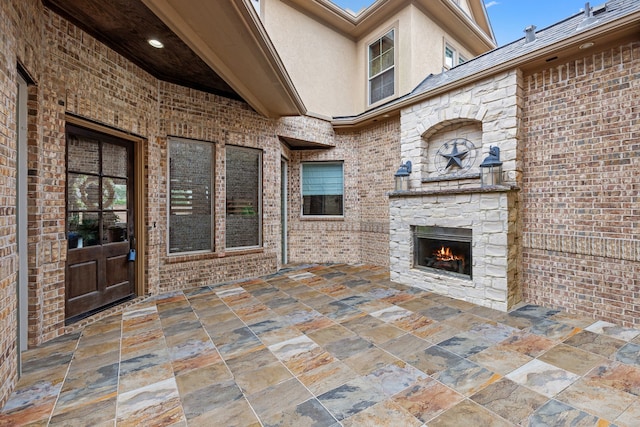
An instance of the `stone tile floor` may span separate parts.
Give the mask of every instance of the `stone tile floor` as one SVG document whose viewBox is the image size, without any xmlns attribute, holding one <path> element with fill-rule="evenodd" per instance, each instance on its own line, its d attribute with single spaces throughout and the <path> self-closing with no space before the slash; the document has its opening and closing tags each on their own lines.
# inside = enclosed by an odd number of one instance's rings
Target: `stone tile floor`
<svg viewBox="0 0 640 427">
<path fill-rule="evenodd" d="M 629 329 L 527 304 L 507 314 L 390 282 L 388 274 L 380 267 L 341 264 L 304 266 L 284 270 L 272 276 L 166 294 L 148 300 L 24 354 L 24 375 L 0 415 L 0 425 L 130 426 L 494 426 L 640 426 L 640 330 Z"/>
</svg>

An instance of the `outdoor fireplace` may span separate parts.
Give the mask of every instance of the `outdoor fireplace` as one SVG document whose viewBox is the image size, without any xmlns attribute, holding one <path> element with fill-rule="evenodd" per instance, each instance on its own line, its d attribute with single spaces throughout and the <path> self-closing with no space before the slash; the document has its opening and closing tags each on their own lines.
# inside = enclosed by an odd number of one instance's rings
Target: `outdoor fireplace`
<svg viewBox="0 0 640 427">
<path fill-rule="evenodd" d="M 413 226 L 414 266 L 418 268 L 432 269 L 443 273 L 456 275 L 468 279 L 472 279 L 472 229 L 427 226 Z"/>
</svg>

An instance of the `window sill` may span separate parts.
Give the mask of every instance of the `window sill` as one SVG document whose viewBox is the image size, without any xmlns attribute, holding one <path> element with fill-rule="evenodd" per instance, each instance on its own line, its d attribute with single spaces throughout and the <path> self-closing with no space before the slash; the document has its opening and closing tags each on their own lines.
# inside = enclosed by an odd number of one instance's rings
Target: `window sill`
<svg viewBox="0 0 640 427">
<path fill-rule="evenodd" d="M 301 216 L 300 219 L 302 221 L 344 221 L 346 217 L 342 216 Z"/>
<path fill-rule="evenodd" d="M 188 253 L 168 254 L 165 260 L 165 264 L 170 264 L 195 261 L 213 259 L 220 258 L 222 254 L 218 252 L 195 252 L 193 253 Z"/>
<path fill-rule="evenodd" d="M 219 254 L 219 257 L 223 258 L 226 257 L 243 255 L 259 253 L 263 253 L 265 248 L 261 247 L 257 247 L 255 248 L 248 248 L 230 249 L 226 249 L 226 252 Z"/>
<path fill-rule="evenodd" d="M 378 107 L 391 101 L 399 97 L 395 93 L 391 95 L 381 99 L 372 103 L 367 103 L 367 109 L 370 109 Z"/>
<path fill-rule="evenodd" d="M 228 249 L 224 252 L 191 253 L 191 254 L 186 253 L 176 254 L 169 254 L 165 260 L 165 264 L 174 264 L 178 263 L 208 260 L 216 259 L 234 256 L 238 256 L 265 252 L 263 247 L 258 248 L 242 249 L 233 250 L 235 249 Z"/>
</svg>

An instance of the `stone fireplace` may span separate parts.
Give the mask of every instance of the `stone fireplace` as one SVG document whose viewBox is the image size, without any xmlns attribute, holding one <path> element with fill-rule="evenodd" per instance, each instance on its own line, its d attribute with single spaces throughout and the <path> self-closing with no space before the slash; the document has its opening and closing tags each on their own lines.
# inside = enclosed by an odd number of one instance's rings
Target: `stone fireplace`
<svg viewBox="0 0 640 427">
<path fill-rule="evenodd" d="M 518 131 L 518 107 L 515 96 L 497 100 L 489 97 L 498 90 L 514 94 L 518 89 L 519 73 L 514 71 L 469 88 L 461 88 L 442 97 L 432 97 L 419 105 L 403 111 L 401 117 L 401 162 L 412 161 L 408 190 L 390 192 L 390 267 L 392 280 L 480 305 L 506 311 L 522 300 L 518 269 L 520 264 L 519 191 L 520 170 L 517 139 Z M 497 147 L 500 159 L 501 181 L 488 186 L 481 178 L 483 159 L 490 155 L 490 147 Z"/>
</svg>

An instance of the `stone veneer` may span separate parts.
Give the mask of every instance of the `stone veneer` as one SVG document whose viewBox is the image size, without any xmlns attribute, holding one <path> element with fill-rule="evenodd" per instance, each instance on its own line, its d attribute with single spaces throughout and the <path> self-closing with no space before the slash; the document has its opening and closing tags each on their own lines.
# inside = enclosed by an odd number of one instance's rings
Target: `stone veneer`
<svg viewBox="0 0 640 427">
<path fill-rule="evenodd" d="M 517 141 L 520 111 L 519 97 L 521 77 L 519 72 L 512 71 L 425 101 L 403 110 L 401 118 L 401 151 L 403 161 L 411 160 L 413 164 L 409 191 L 390 193 L 390 267 L 392 280 L 503 311 L 512 307 L 522 299 L 518 274 L 520 232 L 518 223 L 519 207 L 517 186 L 521 175 Z M 414 266 L 412 229 L 416 226 L 459 227 L 472 230 L 472 279 L 465 279 Z M 442 173 L 435 162 L 437 149 L 445 142 L 455 138 L 465 138 L 476 146 L 475 158 L 467 171 L 462 172 L 453 167 Z M 500 146 L 503 165 L 504 186 L 481 188 L 479 165 L 491 146 Z"/>
</svg>

